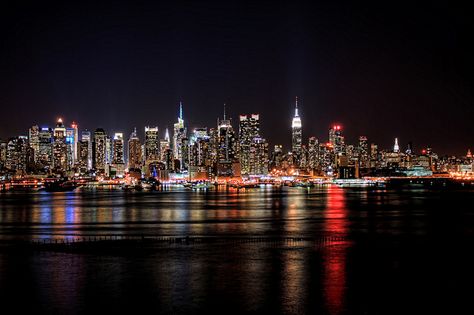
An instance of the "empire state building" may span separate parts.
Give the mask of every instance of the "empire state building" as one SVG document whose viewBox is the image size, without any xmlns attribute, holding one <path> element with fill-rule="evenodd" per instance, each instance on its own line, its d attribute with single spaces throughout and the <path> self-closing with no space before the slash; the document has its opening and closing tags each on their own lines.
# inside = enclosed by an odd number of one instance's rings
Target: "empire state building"
<svg viewBox="0 0 474 315">
<path fill-rule="evenodd" d="M 296 96 L 295 109 L 295 115 L 292 121 L 292 150 L 294 154 L 300 155 L 301 153 L 302 141 L 302 126 L 301 119 L 298 113 L 298 99 Z"/>
</svg>

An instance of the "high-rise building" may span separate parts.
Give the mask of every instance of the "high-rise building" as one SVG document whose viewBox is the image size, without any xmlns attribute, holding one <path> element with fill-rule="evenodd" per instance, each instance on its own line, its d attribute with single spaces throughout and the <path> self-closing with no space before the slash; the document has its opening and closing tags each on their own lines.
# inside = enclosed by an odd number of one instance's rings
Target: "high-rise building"
<svg viewBox="0 0 474 315">
<path fill-rule="evenodd" d="M 86 140 L 80 140 L 77 145 L 78 151 L 78 157 L 76 165 L 79 170 L 79 173 L 83 174 L 87 173 L 87 170 L 89 170 L 88 163 L 89 165 L 89 149 L 90 145 L 89 144 L 90 142 Z"/>
<path fill-rule="evenodd" d="M 239 124 L 239 155 L 241 167 L 242 174 L 249 174 L 251 161 L 250 156 L 250 148 L 252 143 L 255 138 L 260 137 L 260 123 L 258 114 L 253 114 L 251 115 L 240 115 Z"/>
<path fill-rule="evenodd" d="M 171 149 L 170 142 L 170 140 L 169 131 L 167 127 L 165 131 L 165 136 L 164 138 L 160 140 L 160 161 L 164 163 L 165 163 L 166 158 L 167 154 L 167 150 Z"/>
<path fill-rule="evenodd" d="M 77 152 L 78 134 L 78 125 L 74 122 L 72 122 L 71 127 L 66 128 L 66 140 L 68 159 L 69 167 L 71 167 L 76 163 L 78 154 Z"/>
<path fill-rule="evenodd" d="M 158 162 L 161 160 L 160 153 L 159 132 L 158 127 L 150 127 L 146 126 L 145 130 L 144 157 L 146 166 L 150 165 L 149 164 Z"/>
<path fill-rule="evenodd" d="M 137 134 L 136 129 L 134 129 L 134 130 L 130 136 L 128 143 L 128 168 L 131 169 L 141 169 L 142 165 L 143 165 L 142 148 L 139 138 Z"/>
<path fill-rule="evenodd" d="M 81 140 L 82 144 L 80 145 L 87 145 L 87 155 L 88 153 L 87 160 L 87 164 L 85 164 L 85 167 L 89 170 L 93 168 L 93 141 L 92 136 L 90 131 L 86 130 L 83 130 L 81 134 Z M 81 156 L 82 163 L 84 162 L 82 159 L 86 158 L 81 155 L 85 152 L 84 151 L 83 149 L 80 154 Z"/>
<path fill-rule="evenodd" d="M 93 156 L 93 167 L 97 172 L 101 173 L 105 172 L 106 160 L 107 135 L 104 129 L 99 128 L 94 131 Z"/>
<path fill-rule="evenodd" d="M 268 158 L 268 142 L 264 139 L 260 137 L 253 137 L 250 147 L 250 152 L 249 158 L 250 156 L 249 170 L 248 175 L 264 175 L 268 174 L 269 159 Z"/>
<path fill-rule="evenodd" d="M 124 148 L 123 133 L 115 133 L 113 140 L 113 153 L 112 166 L 115 168 L 116 172 L 116 176 L 123 176 L 124 174 L 125 167 L 124 154 Z"/>
<path fill-rule="evenodd" d="M 236 160 L 236 152 L 237 142 L 235 137 L 235 133 L 231 124 L 231 120 L 226 118 L 225 107 L 224 108 L 224 115 L 223 120 L 218 120 L 217 134 L 216 143 L 217 171 L 218 175 L 223 176 L 231 176 L 235 175 L 233 171 L 233 164 Z"/>
<path fill-rule="evenodd" d="M 48 169 L 52 168 L 53 158 L 53 129 L 44 127 L 39 131 L 38 139 L 39 137 L 39 149 L 37 157 L 37 162 L 41 168 Z"/>
<path fill-rule="evenodd" d="M 113 139 L 109 136 L 107 134 L 106 141 L 106 147 L 105 160 L 105 164 L 107 165 L 111 165 L 113 160 Z"/>
<path fill-rule="evenodd" d="M 37 163 L 39 159 L 39 134 L 40 130 L 39 126 L 35 125 L 34 124 L 29 130 L 28 136 L 30 149 L 31 148 L 33 150 L 34 162 Z"/>
<path fill-rule="evenodd" d="M 368 141 L 366 136 L 360 136 L 359 139 L 358 154 L 360 166 L 362 168 L 366 168 L 370 167 L 369 163 L 370 159 L 369 158 L 369 154 Z"/>
<path fill-rule="evenodd" d="M 301 154 L 302 138 L 302 124 L 301 119 L 298 112 L 298 99 L 296 96 L 295 107 L 295 115 L 292 121 L 292 152 L 297 155 L 299 156 Z"/>
<path fill-rule="evenodd" d="M 315 137 L 310 137 L 308 141 L 308 168 L 311 170 L 315 170 L 319 165 L 318 166 L 319 152 L 319 142 L 317 138 Z"/>
<path fill-rule="evenodd" d="M 179 161 L 180 166 L 180 170 L 185 170 L 185 165 L 182 152 L 183 150 L 183 139 L 186 138 L 187 131 L 184 123 L 183 114 L 183 106 L 181 101 L 179 107 L 179 114 L 177 123 L 174 124 L 173 143 L 173 149 L 174 159 Z"/>
<path fill-rule="evenodd" d="M 274 145 L 274 149 L 271 155 L 271 163 L 270 163 L 272 168 L 279 168 L 282 166 L 283 156 L 283 146 L 281 145 Z"/>
<path fill-rule="evenodd" d="M 345 143 L 343 133 L 343 129 L 341 125 L 336 124 L 332 126 L 329 130 L 329 142 L 332 146 L 336 155 L 340 155 L 344 153 L 345 151 Z"/>
<path fill-rule="evenodd" d="M 28 156 L 29 146 L 28 141 L 28 137 L 24 136 L 18 136 L 9 140 L 7 144 L 7 148 L 5 166 L 9 171 L 19 174 L 25 174 L 27 170 Z"/>
<path fill-rule="evenodd" d="M 61 118 L 59 118 L 56 125 L 54 129 L 53 148 L 53 164 L 54 172 L 59 173 L 63 173 L 69 169 L 67 149 L 66 140 L 66 129 Z"/>
<path fill-rule="evenodd" d="M 5 164 L 7 159 L 7 142 L 4 141 L 0 139 L 0 170 L 4 169 L 5 168 Z"/>
</svg>

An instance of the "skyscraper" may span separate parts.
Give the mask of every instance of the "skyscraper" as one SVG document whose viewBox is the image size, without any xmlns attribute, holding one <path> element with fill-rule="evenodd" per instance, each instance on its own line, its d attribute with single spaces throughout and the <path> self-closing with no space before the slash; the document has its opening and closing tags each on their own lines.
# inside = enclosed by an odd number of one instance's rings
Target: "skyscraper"
<svg viewBox="0 0 474 315">
<path fill-rule="evenodd" d="M 160 162 L 160 152 L 159 135 L 159 131 L 158 127 L 150 127 L 146 126 L 145 130 L 144 157 L 146 166 L 152 163 Z"/>
<path fill-rule="evenodd" d="M 268 167 L 269 163 L 268 154 L 268 142 L 264 139 L 260 137 L 253 137 L 250 147 L 249 164 L 249 169 L 248 174 L 253 175 L 264 175 L 268 174 Z"/>
<path fill-rule="evenodd" d="M 393 152 L 398 153 L 400 152 L 400 150 L 398 142 L 398 138 L 395 138 L 394 142 L 393 151 Z"/>
<path fill-rule="evenodd" d="M 81 141 L 83 145 L 87 145 L 87 164 L 85 164 L 88 170 L 92 169 L 93 167 L 93 143 L 92 139 L 91 132 L 87 130 L 83 130 L 81 134 Z M 82 156 L 82 155 L 85 152 L 83 151 L 82 150 L 81 155 L 81 159 L 82 159 L 86 158 Z"/>
<path fill-rule="evenodd" d="M 254 138 L 260 137 L 260 131 L 259 114 L 253 114 L 251 115 L 240 115 L 239 124 L 239 155 L 241 166 L 242 174 L 249 174 L 251 161 L 250 154 L 250 148 Z"/>
<path fill-rule="evenodd" d="M 183 146 L 183 139 L 186 138 L 186 133 L 187 133 L 183 117 L 183 106 L 181 101 L 179 104 L 179 114 L 177 123 L 174 124 L 173 143 L 173 151 L 174 159 L 179 161 L 180 165 L 180 169 L 183 170 L 184 168 L 183 154 L 182 153 L 183 149 L 182 144 Z"/>
<path fill-rule="evenodd" d="M 30 149 L 31 148 L 33 150 L 34 158 L 34 162 L 37 163 L 39 159 L 39 134 L 40 130 L 39 126 L 35 125 L 29 129 L 29 131 L 28 136 Z"/>
<path fill-rule="evenodd" d="M 332 146 L 336 155 L 340 155 L 345 153 L 345 143 L 343 133 L 343 129 L 341 125 L 336 124 L 332 126 L 329 130 L 329 142 Z"/>
<path fill-rule="evenodd" d="M 358 155 L 360 163 L 360 167 L 362 168 L 366 168 L 370 167 L 369 162 L 369 152 L 368 141 L 366 136 L 360 136 L 359 138 Z"/>
<path fill-rule="evenodd" d="M 53 155 L 53 167 L 55 172 L 60 173 L 65 172 L 68 168 L 68 160 L 66 140 L 66 129 L 61 118 L 59 118 L 56 125 L 54 129 Z"/>
<path fill-rule="evenodd" d="M 113 153 L 112 166 L 115 168 L 116 172 L 116 176 L 123 176 L 125 168 L 124 153 L 124 148 L 123 133 L 115 133 L 113 140 Z"/>
<path fill-rule="evenodd" d="M 41 168 L 49 169 L 52 167 L 53 159 L 53 129 L 44 127 L 39 131 L 38 139 L 39 137 L 39 151 L 37 157 L 37 162 Z"/>
<path fill-rule="evenodd" d="M 135 128 L 134 130 L 130 136 L 128 143 L 128 168 L 131 169 L 141 169 L 143 163 L 142 162 L 143 160 L 142 155 L 141 144 Z"/>
<path fill-rule="evenodd" d="M 218 120 L 218 125 L 216 138 L 217 156 L 218 175 L 225 176 L 231 176 L 235 174 L 233 174 L 232 165 L 235 160 L 236 154 L 236 144 L 235 133 L 232 127 L 231 122 L 226 116 L 224 106 L 224 113 L 223 120 Z"/>
<path fill-rule="evenodd" d="M 107 135 L 104 129 L 100 128 L 97 128 L 94 133 L 93 154 L 93 167 L 97 172 L 102 173 L 105 171 L 106 159 L 106 149 Z"/>
<path fill-rule="evenodd" d="M 292 121 L 292 152 L 297 155 L 301 155 L 302 135 L 302 124 L 301 119 L 298 112 L 298 99 L 296 96 L 295 107 L 295 115 Z"/>
</svg>

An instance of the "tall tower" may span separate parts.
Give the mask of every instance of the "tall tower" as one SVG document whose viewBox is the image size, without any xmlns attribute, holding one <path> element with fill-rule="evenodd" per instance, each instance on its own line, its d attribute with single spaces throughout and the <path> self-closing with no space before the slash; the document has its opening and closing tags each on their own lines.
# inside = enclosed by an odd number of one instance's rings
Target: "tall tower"
<svg viewBox="0 0 474 315">
<path fill-rule="evenodd" d="M 298 112 L 298 99 L 296 96 L 295 107 L 295 115 L 292 121 L 292 151 L 298 155 L 302 154 L 301 153 L 302 139 L 302 126 L 301 119 Z"/>
<path fill-rule="evenodd" d="M 183 141 L 186 137 L 186 129 L 184 124 L 183 113 L 183 106 L 181 101 L 179 104 L 179 114 L 177 123 L 174 124 L 173 145 L 173 155 L 175 160 L 179 160 L 180 162 L 180 170 L 184 169 L 183 156 Z"/>
<path fill-rule="evenodd" d="M 395 138 L 395 140 L 393 148 L 393 152 L 398 153 L 399 153 L 400 149 L 399 150 L 398 138 Z"/>
</svg>

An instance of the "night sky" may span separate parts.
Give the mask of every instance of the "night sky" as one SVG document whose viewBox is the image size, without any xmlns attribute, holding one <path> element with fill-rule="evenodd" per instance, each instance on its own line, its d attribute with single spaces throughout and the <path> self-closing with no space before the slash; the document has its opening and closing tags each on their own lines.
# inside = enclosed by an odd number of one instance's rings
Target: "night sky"
<svg viewBox="0 0 474 315">
<path fill-rule="evenodd" d="M 56 118 L 61 116 L 68 122 L 77 121 L 81 129 L 103 127 L 109 132 L 122 131 L 127 137 L 135 125 L 140 131 L 147 125 L 171 128 L 177 117 L 179 99 L 184 102 L 184 118 L 189 128 L 203 126 L 214 127 L 225 103 L 236 128 L 239 113 L 261 113 L 263 135 L 272 144 L 283 143 L 287 149 L 291 141 L 290 128 L 295 95 L 300 98 L 304 143 L 311 134 L 326 141 L 328 127 L 335 122 L 343 124 L 348 142 L 354 142 L 359 135 L 367 135 L 370 141 L 385 147 L 392 146 L 393 138 L 398 136 L 403 149 L 412 140 L 416 151 L 429 144 L 440 154 L 465 154 L 467 148 L 474 148 L 473 99 L 474 50 L 471 46 L 474 38 L 473 11 L 466 7 L 411 2 L 380 6 L 347 5 L 286 2 L 236 2 L 230 1 L 181 3 L 174 1 L 100 3 L 80 1 L 48 2 L 3 1 L 0 5 L 0 137 L 5 138 L 25 133 L 30 125 L 53 126 Z"/>
</svg>

